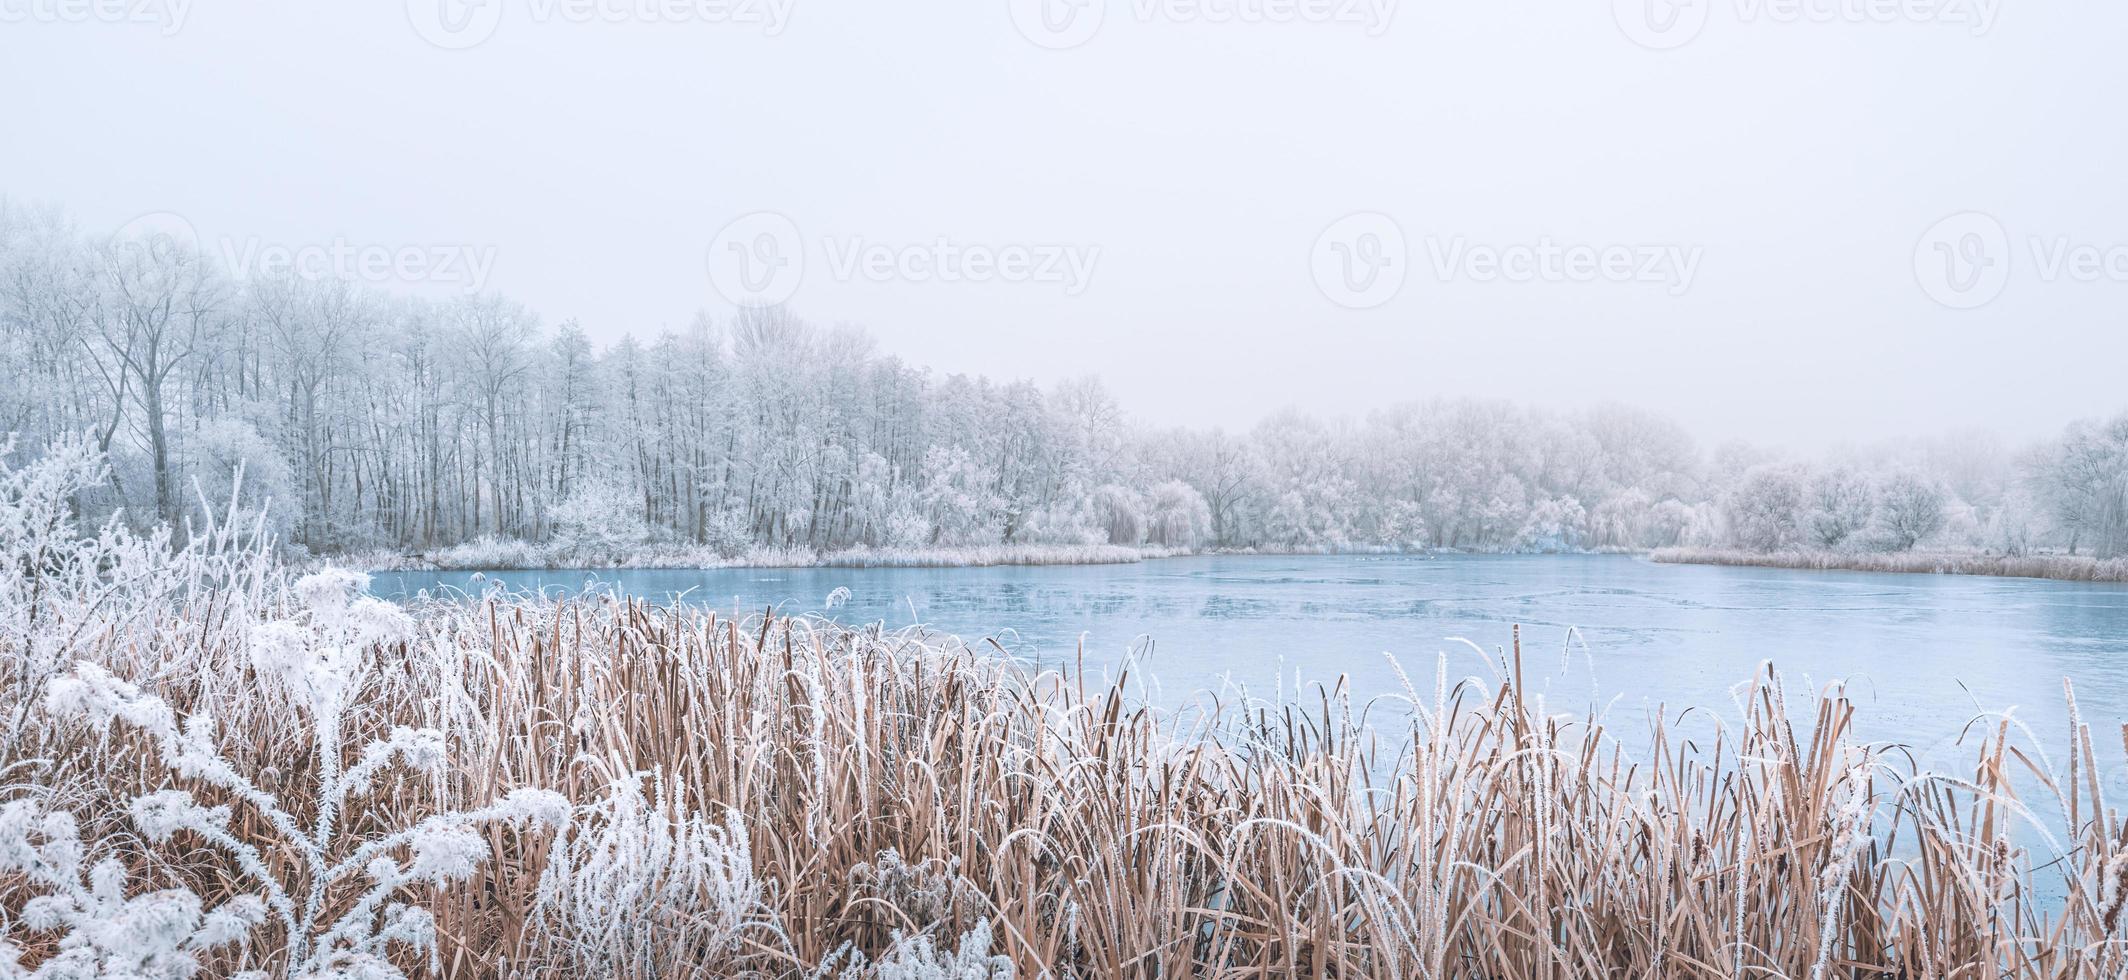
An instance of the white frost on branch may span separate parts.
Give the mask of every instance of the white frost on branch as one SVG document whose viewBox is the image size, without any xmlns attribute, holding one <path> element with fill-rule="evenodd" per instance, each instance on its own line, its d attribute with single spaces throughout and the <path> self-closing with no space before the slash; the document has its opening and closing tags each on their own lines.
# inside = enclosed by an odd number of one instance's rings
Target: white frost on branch
<svg viewBox="0 0 2128 980">
<path fill-rule="evenodd" d="M 32 971 L 20 965 L 20 951 L 0 938 L 0 978 L 31 980 L 92 980 L 97 977 L 184 980 L 200 973 L 199 956 L 221 947 L 243 944 L 268 915 L 264 904 L 252 896 L 237 897 L 209 909 L 198 895 L 184 888 L 169 888 L 128 896 L 129 875 L 122 861 L 107 857 L 84 871 L 87 852 L 72 815 L 48 810 L 28 799 L 0 805 L 0 873 L 23 875 L 38 893 L 21 907 L 22 923 L 35 932 L 61 932 L 57 952 Z"/>
<path fill-rule="evenodd" d="M 253 624 L 251 660 L 262 680 L 281 689 L 308 724 L 320 766 L 306 807 L 288 807 L 219 752 L 215 719 L 202 712 L 180 717 L 164 699 L 86 660 L 49 685 L 44 706 L 55 719 L 77 719 L 102 734 L 122 725 L 148 738 L 163 766 L 181 778 L 232 797 L 234 805 L 204 806 L 189 789 L 166 789 L 135 798 L 128 807 L 132 821 L 145 837 L 159 845 L 187 835 L 232 859 L 252 892 L 225 915 L 200 918 L 225 932 L 242 912 L 247 932 L 270 913 L 286 928 L 290 977 L 399 977 L 386 955 L 392 945 L 434 954 L 435 927 L 428 911 L 398 898 L 416 887 L 438 888 L 470 879 L 492 854 L 483 826 L 560 828 L 569 817 L 567 800 L 544 789 L 517 789 L 489 806 L 434 815 L 410 827 L 361 840 L 346 840 L 339 826 L 341 812 L 397 764 L 412 773 L 439 776 L 449 763 L 445 738 L 433 729 L 399 726 L 363 747 L 353 765 L 341 768 L 343 722 L 359 701 L 374 650 L 412 637 L 412 622 L 397 608 L 362 595 L 364 576 L 330 569 L 301 578 L 292 588 L 301 606 L 286 617 Z M 304 874 L 284 877 L 267 864 L 258 845 L 229 827 L 235 806 L 247 806 L 264 818 L 279 842 L 300 855 Z M 328 891 L 357 879 L 367 882 L 354 906 L 333 920 L 326 915 Z M 113 905 L 85 906 L 75 899 L 79 921 L 107 914 Z M 161 893 L 161 905 L 183 910 L 183 897 Z M 183 971 L 162 970 L 140 976 L 188 976 Z"/>
<path fill-rule="evenodd" d="M 677 952 L 713 960 L 735 949 L 743 929 L 768 926 L 760 881 L 754 877 L 750 835 L 737 813 L 728 810 L 721 823 L 683 806 L 661 774 L 652 774 L 653 795 L 645 795 L 642 775 L 615 780 L 601 801 L 583 808 L 551 854 L 539 888 L 539 908 L 552 919 L 548 927 L 577 951 L 583 963 L 610 966 L 626 963 L 643 976 L 684 973 L 691 961 L 672 959 Z"/>
</svg>

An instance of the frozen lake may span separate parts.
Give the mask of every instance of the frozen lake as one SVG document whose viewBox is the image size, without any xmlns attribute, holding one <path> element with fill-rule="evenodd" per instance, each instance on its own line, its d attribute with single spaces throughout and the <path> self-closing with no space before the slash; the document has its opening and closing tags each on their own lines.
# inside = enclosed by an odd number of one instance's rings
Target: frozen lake
<svg viewBox="0 0 2128 980">
<path fill-rule="evenodd" d="M 1162 701 L 1177 702 L 1225 677 L 1266 689 L 1281 667 L 1312 682 L 1347 673 L 1363 695 L 1398 687 L 1382 654 L 1394 654 L 1422 687 L 1430 682 L 1435 654 L 1449 650 L 1451 677 L 1486 672 L 1476 655 L 1446 638 L 1464 636 L 1489 648 L 1508 644 L 1510 624 L 1521 623 L 1530 685 L 1543 683 L 1560 711 L 1611 703 L 1611 721 L 1637 729 L 1648 707 L 1711 706 L 1730 716 L 1728 689 L 1771 659 L 1796 691 L 1842 677 L 1850 681 L 1865 736 L 1931 746 L 1981 709 L 2017 706 L 2051 753 L 2067 744 L 2061 680 L 2070 677 L 2099 744 L 2113 743 L 2112 725 L 2128 721 L 2128 587 L 2022 579 L 1817 572 L 1654 564 L 1628 557 L 1221 556 L 1160 560 L 1128 565 L 918 569 L 559 570 L 485 573 L 512 589 L 579 590 L 590 580 L 659 600 L 684 591 L 689 601 L 753 614 L 766 608 L 902 626 L 915 622 L 975 639 L 992 635 L 1014 653 L 1049 665 L 1073 656 L 1082 636 L 1088 664 L 1115 664 L 1148 639 Z M 378 572 L 373 588 L 387 597 L 443 586 L 478 588 L 470 572 Z M 1560 667 L 1571 629 L 1579 632 L 1576 650 L 1570 670 Z M 826 597 L 839 586 L 851 590 L 850 601 L 830 611 Z"/>
</svg>

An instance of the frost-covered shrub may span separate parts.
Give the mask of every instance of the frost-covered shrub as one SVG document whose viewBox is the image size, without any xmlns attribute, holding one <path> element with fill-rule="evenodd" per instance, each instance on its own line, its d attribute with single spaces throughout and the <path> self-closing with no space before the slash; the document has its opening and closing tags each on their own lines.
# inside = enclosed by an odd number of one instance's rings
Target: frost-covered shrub
<svg viewBox="0 0 2128 980">
<path fill-rule="evenodd" d="M 244 944 L 267 916 L 266 906 L 256 897 L 240 896 L 208 909 L 200 897 L 186 888 L 170 888 L 128 896 L 129 873 L 121 860 L 108 856 L 84 871 L 88 853 L 71 814 L 47 810 L 32 800 L 17 800 L 0 807 L 0 873 L 22 875 L 39 894 L 22 905 L 21 920 L 33 932 L 60 932 L 58 951 L 32 971 L 20 965 L 21 952 L 0 937 L 0 977 L 33 980 L 91 980 L 95 978 L 190 978 L 201 972 L 200 957 L 222 947 Z"/>
<path fill-rule="evenodd" d="M 592 479 L 581 483 L 549 511 L 554 546 L 568 557 L 607 560 L 627 553 L 651 539 L 651 529 L 642 519 L 640 501 L 630 491 L 608 480 Z"/>
<path fill-rule="evenodd" d="M 728 811 L 721 823 L 684 807 L 661 775 L 652 778 L 655 796 L 645 796 L 640 776 L 615 781 L 602 800 L 580 811 L 552 852 L 539 888 L 539 908 L 552 939 L 597 970 L 624 965 L 643 976 L 678 975 L 725 957 L 737 946 L 742 930 L 763 921 L 762 885 L 754 878 L 749 834 L 737 813 Z"/>
<path fill-rule="evenodd" d="M 180 540 L 168 525 L 136 534 L 116 514 L 88 533 L 79 527 L 75 502 L 98 487 L 106 474 L 103 458 L 86 439 L 65 439 L 47 446 L 42 454 L 16 465 L 11 449 L 0 445 L 0 706 L 0 744 L 36 755 L 29 742 L 43 738 L 42 720 L 31 710 L 48 684 L 90 647 L 155 651 L 155 658 L 141 668 L 175 676 L 199 669 L 195 661 L 228 626 L 227 616 L 202 624 L 181 623 L 172 613 L 190 602 L 242 603 L 262 593 L 277 573 L 260 518 L 237 522 L 234 508 L 221 521 L 200 518 Z"/>
<path fill-rule="evenodd" d="M 956 948 L 950 952 L 940 947 L 928 935 L 898 940 L 889 954 L 878 963 L 875 975 L 879 980 L 1011 980 L 1015 972 L 1009 958 L 991 953 L 992 937 L 990 924 L 986 920 L 960 937 Z"/>
<path fill-rule="evenodd" d="M 1107 533 L 1096 526 L 1095 517 L 1083 494 L 1073 493 L 1047 505 L 1038 507 L 1021 517 L 1013 537 L 1015 543 L 1063 545 L 1097 545 L 1107 542 Z"/>
<path fill-rule="evenodd" d="M 206 419 L 186 435 L 183 447 L 196 481 L 197 519 L 208 519 L 228 512 L 211 509 L 233 504 L 236 513 L 265 516 L 267 530 L 279 537 L 286 537 L 304 511 L 293 469 L 271 441 L 262 436 L 252 424 L 236 416 Z M 322 528 L 315 538 L 337 538 Z"/>
<path fill-rule="evenodd" d="M 705 542 L 719 555 L 728 558 L 744 555 L 753 546 L 752 532 L 744 512 L 734 509 L 725 509 L 711 514 L 705 522 L 704 533 Z"/>
<path fill-rule="evenodd" d="M 907 862 L 894 848 L 879 852 L 872 861 L 853 866 L 851 876 L 856 894 L 864 899 L 875 900 L 896 911 L 901 920 L 926 928 L 936 923 L 951 921 L 963 907 L 979 904 L 982 900 L 980 891 L 959 874 L 957 863 L 935 859 L 914 863 Z"/>
<path fill-rule="evenodd" d="M 103 472 L 102 460 L 82 442 L 56 444 L 44 454 L 20 465 L 12 464 L 13 440 L 0 445 L 0 559 L 8 566 L 0 571 L 0 650 L 10 657 L 4 679 L 33 691 L 62 667 L 65 661 L 60 620 L 69 616 L 84 593 L 101 582 L 100 555 L 84 547 L 75 528 L 71 501 L 76 494 L 99 483 Z M 9 725 L 0 734 L 14 741 L 25 718 L 19 710 L 9 715 Z M 15 699 L 18 706 L 27 703 L 25 696 Z"/>
<path fill-rule="evenodd" d="M 399 726 L 363 747 L 352 766 L 341 764 L 344 721 L 372 673 L 371 653 L 381 645 L 408 639 L 413 625 L 403 611 L 362 594 L 367 576 L 329 568 L 296 581 L 291 590 L 302 608 L 252 624 L 249 657 L 266 695 L 282 699 L 307 725 L 318 763 L 307 806 L 288 806 L 218 750 L 216 719 L 200 711 L 181 717 L 166 700 L 85 660 L 47 689 L 46 710 L 57 719 L 79 719 L 104 736 L 122 726 L 150 740 L 160 764 L 178 778 L 232 800 L 232 804 L 205 805 L 188 789 L 165 789 L 132 799 L 131 820 L 148 841 L 162 846 L 184 836 L 187 848 L 203 844 L 233 862 L 256 903 L 285 927 L 290 977 L 332 976 L 397 977 L 400 973 L 385 956 L 391 946 L 433 950 L 436 928 L 427 910 L 395 899 L 409 888 L 466 881 L 489 856 L 490 845 L 476 827 L 492 823 L 525 829 L 562 824 L 569 810 L 565 799 L 544 790 L 520 789 L 485 807 L 436 814 L 396 831 L 351 840 L 342 831 L 342 813 L 361 800 L 394 765 L 434 778 L 445 772 L 449 760 L 440 731 Z M 242 837 L 231 821 L 239 805 L 261 816 L 274 835 L 271 842 Z M 286 847 L 301 856 L 302 876 L 283 876 L 265 861 L 264 847 Z M 327 892 L 358 881 L 364 884 L 358 902 L 336 918 L 328 917 Z"/>
<path fill-rule="evenodd" d="M 843 980 L 1011 980 L 1015 972 L 1009 958 L 991 954 L 992 930 L 988 922 L 984 921 L 960 937 L 956 949 L 943 948 L 931 935 L 897 936 L 890 950 L 874 964 L 856 963 L 842 973 Z"/>
<path fill-rule="evenodd" d="M 888 548 L 911 548 L 923 546 L 933 537 L 933 528 L 930 520 L 914 510 L 895 510 L 885 518 L 881 539 Z"/>
</svg>

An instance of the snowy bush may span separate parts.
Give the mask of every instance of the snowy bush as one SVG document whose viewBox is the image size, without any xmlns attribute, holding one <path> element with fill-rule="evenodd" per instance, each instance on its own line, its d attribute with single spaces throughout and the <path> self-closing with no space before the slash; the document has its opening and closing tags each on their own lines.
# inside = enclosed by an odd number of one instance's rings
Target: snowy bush
<svg viewBox="0 0 2128 980">
<path fill-rule="evenodd" d="M 257 594 L 276 573 L 261 519 L 240 523 L 233 504 L 226 519 L 189 524 L 181 542 L 168 525 L 137 535 L 115 514 L 89 534 L 76 525 L 75 501 L 94 491 L 104 477 L 103 458 L 86 439 L 70 439 L 49 446 L 43 454 L 18 465 L 11 462 L 12 453 L 0 448 L 0 692 L 9 708 L 0 713 L 0 744 L 20 745 L 43 734 L 30 708 L 41 698 L 46 684 L 66 671 L 78 654 L 91 645 L 146 644 L 163 647 L 151 669 L 173 674 L 195 669 L 199 645 L 174 642 L 173 634 L 205 640 L 204 628 L 174 621 L 171 610 L 196 599 L 228 601 Z"/>
<path fill-rule="evenodd" d="M 980 907 L 982 890 L 959 875 L 957 862 L 937 860 L 909 862 L 892 848 L 878 853 L 871 861 L 856 865 L 851 870 L 855 896 L 865 900 L 876 901 L 895 911 L 897 919 L 924 929 L 953 920 L 964 907 Z"/>
<path fill-rule="evenodd" d="M 206 508 L 231 503 L 238 514 L 265 515 L 268 532 L 286 538 L 304 511 L 293 470 L 273 443 L 261 435 L 251 423 L 235 416 L 207 420 L 185 438 L 186 457 L 195 477 L 201 508 L 195 512 L 195 520 L 223 516 Z M 330 539 L 337 537 L 321 529 L 317 537 Z"/>
<path fill-rule="evenodd" d="M 933 528 L 929 519 L 914 510 L 896 510 L 889 513 L 884 522 L 881 538 L 884 545 L 891 548 L 909 548 L 920 547 L 929 542 L 933 535 Z"/>
<path fill-rule="evenodd" d="M 20 951 L 0 937 L 0 977 L 30 980 L 92 980 L 96 978 L 192 978 L 200 972 L 200 957 L 217 949 L 245 943 L 267 916 L 266 906 L 254 896 L 237 897 L 209 909 L 198 895 L 183 887 L 158 890 L 127 897 L 129 874 L 122 860 L 107 857 L 84 871 L 88 851 L 70 814 L 46 810 L 30 799 L 0 805 L 0 873 L 22 875 L 39 894 L 22 905 L 21 920 L 33 931 L 62 933 L 56 953 L 32 971 L 20 966 Z M 149 808 L 143 830 L 151 833 L 155 814 Z"/>
<path fill-rule="evenodd" d="M 931 935 L 897 936 L 891 948 L 874 964 L 854 964 L 842 973 L 843 980 L 1012 980 L 1014 970 L 1009 958 L 991 954 L 992 934 L 990 925 L 986 921 L 960 937 L 956 949 L 943 948 Z"/>
<path fill-rule="evenodd" d="M 448 767 L 443 734 L 399 725 L 362 748 L 352 765 L 342 766 L 344 726 L 374 668 L 369 656 L 382 645 L 410 639 L 413 624 L 398 607 L 359 594 L 367 577 L 330 568 L 295 581 L 292 591 L 303 608 L 252 625 L 249 657 L 267 697 L 282 700 L 307 723 L 319 766 L 307 800 L 291 806 L 263 787 L 217 748 L 217 720 L 201 711 L 181 717 L 165 700 L 85 660 L 47 689 L 46 708 L 57 719 L 79 719 L 104 736 L 121 727 L 148 738 L 162 768 L 232 804 L 206 805 L 189 789 L 163 789 L 134 798 L 128 808 L 135 826 L 151 843 L 166 844 L 182 835 L 232 860 L 252 896 L 234 912 L 265 909 L 285 928 L 290 976 L 400 976 L 386 957 L 389 946 L 434 949 L 434 923 L 425 908 L 394 900 L 406 889 L 467 880 L 487 857 L 490 844 L 475 828 L 486 823 L 516 827 L 559 826 L 567 816 L 567 801 L 545 790 L 520 789 L 487 806 L 438 814 L 393 832 L 349 841 L 342 832 L 341 813 L 365 796 L 395 764 L 435 779 Z M 257 814 L 274 833 L 272 844 L 240 836 L 231 822 L 239 805 Z M 327 893 L 339 885 L 366 881 L 357 904 L 335 918 L 328 915 Z M 275 871 L 264 856 L 266 846 L 290 849 L 302 857 L 299 877 Z"/>
<path fill-rule="evenodd" d="M 729 558 L 745 554 L 752 547 L 753 537 L 746 514 L 733 508 L 712 513 L 706 523 L 704 534 L 705 541 L 718 555 Z"/>
<path fill-rule="evenodd" d="M 583 809 L 552 853 L 539 887 L 539 911 L 547 917 L 545 928 L 587 968 L 609 970 L 625 964 L 628 972 L 646 976 L 673 976 L 711 965 L 732 951 L 746 927 L 763 924 L 762 886 L 754 877 L 749 836 L 738 814 L 728 811 L 721 823 L 684 809 L 661 774 L 653 777 L 654 795 L 644 794 L 641 776 L 616 780 L 603 800 Z"/>
<path fill-rule="evenodd" d="M 651 535 L 650 527 L 640 518 L 640 501 L 630 491 L 608 480 L 590 479 L 582 482 L 550 509 L 549 516 L 553 543 L 564 555 L 580 560 L 611 561 L 646 543 Z"/>
</svg>

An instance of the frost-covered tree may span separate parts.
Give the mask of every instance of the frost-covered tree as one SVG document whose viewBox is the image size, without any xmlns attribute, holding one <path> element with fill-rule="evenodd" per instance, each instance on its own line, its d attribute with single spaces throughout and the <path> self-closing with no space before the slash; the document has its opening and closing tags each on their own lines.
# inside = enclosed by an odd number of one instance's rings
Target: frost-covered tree
<svg viewBox="0 0 2128 980">
<path fill-rule="evenodd" d="M 1517 550 L 1544 553 L 1569 552 L 1582 549 L 1587 537 L 1585 512 L 1578 501 L 1564 497 L 1554 497 L 1537 502 L 1530 511 L 1517 535 Z"/>
<path fill-rule="evenodd" d="M 1836 467 L 1820 471 L 1811 478 L 1807 491 L 1806 508 L 1803 520 L 1808 542 L 1820 548 L 1838 548 L 1869 527 L 1876 508 L 1876 490 L 1867 475 L 1848 467 Z"/>
<path fill-rule="evenodd" d="M 926 453 L 923 468 L 925 482 L 920 495 L 921 507 L 931 522 L 933 543 L 947 545 L 977 545 L 994 543 L 1000 536 L 999 513 L 1005 501 L 995 490 L 996 470 L 985 465 L 964 447 L 955 445 L 950 447 L 933 447 Z"/>
<path fill-rule="evenodd" d="M 2128 413 L 2106 422 L 2080 421 L 2071 425 L 2058 441 L 2042 449 L 2028 466 L 2030 480 L 2072 554 L 2082 545 L 2103 559 L 2128 553 Z"/>
<path fill-rule="evenodd" d="M 1211 532 L 1211 510 L 1203 495 L 1190 485 L 1180 480 L 1169 480 L 1153 487 L 1148 494 L 1145 519 L 1145 541 L 1168 547 L 1189 548 L 1199 546 L 1209 539 Z"/>
<path fill-rule="evenodd" d="M 2025 489 L 2019 487 L 2011 490 L 1989 515 L 1984 530 L 1984 547 L 2011 556 L 2023 556 L 2032 551 L 2040 539 L 2042 519 L 2039 508 Z"/>
<path fill-rule="evenodd" d="M 1876 489 L 1877 502 L 1872 535 L 1879 547 L 1892 551 L 1906 551 L 1934 535 L 1945 526 L 1945 495 L 1940 485 L 1924 477 L 1908 472 L 1897 472 L 1885 478 Z"/>
<path fill-rule="evenodd" d="M 1245 431 L 1160 429 L 1132 420 L 1127 402 L 1090 377 L 1049 386 L 930 372 L 883 352 L 857 328 L 815 326 L 787 307 L 747 307 L 719 320 L 698 314 L 677 330 L 607 338 L 591 324 L 543 328 L 536 314 L 500 295 L 432 302 L 301 276 L 239 278 L 167 235 L 117 242 L 84 235 L 60 214 L 0 205 L 0 431 L 17 431 L 26 450 L 80 435 L 102 452 L 112 479 L 76 501 L 95 520 L 117 513 L 137 532 L 192 511 L 195 483 L 219 506 L 238 461 L 246 463 L 246 507 L 270 495 L 284 542 L 322 555 L 380 547 L 418 553 L 486 538 L 548 546 L 563 561 L 585 524 L 555 521 L 590 480 L 652 540 L 739 556 L 754 550 L 969 547 L 1000 544 L 1158 543 L 1158 489 L 1179 480 L 1204 499 L 1210 530 L 1184 535 L 1209 547 L 1518 549 L 1539 508 L 1570 499 L 1587 515 L 1583 548 L 1645 548 L 1720 538 L 1711 521 L 1768 453 L 1737 442 L 1703 453 L 1676 422 L 1625 406 L 1547 412 L 1493 399 L 1419 399 L 1347 419 L 1278 410 Z M 2128 549 L 2128 458 L 2118 422 L 2076 426 L 2025 469 L 2023 485 L 2048 516 L 2034 545 L 2116 554 Z M 1845 452 L 1838 466 L 1867 477 L 1909 469 L 1943 485 L 1953 520 L 1942 537 L 1977 544 L 2016 477 L 2008 451 L 1983 435 L 1958 434 Z M 1834 492 L 1835 507 L 1807 501 L 1795 532 L 1772 530 L 1785 547 L 1852 545 L 1857 498 Z M 1109 524 L 1124 491 L 1140 498 L 1136 533 Z"/>
<path fill-rule="evenodd" d="M 1802 513 L 1805 501 L 1805 480 L 1794 467 L 1778 465 L 1759 465 L 1746 472 L 1735 488 L 1731 490 L 1724 504 L 1731 535 L 1741 547 L 1759 551 L 1773 551 L 1795 546 L 1800 539 Z"/>
<path fill-rule="evenodd" d="M 1112 483 L 1103 485 L 1093 490 L 1092 509 L 1095 523 L 1109 544 L 1137 545 L 1146 539 L 1148 520 L 1148 503 L 1142 495 L 1128 487 Z"/>
</svg>

